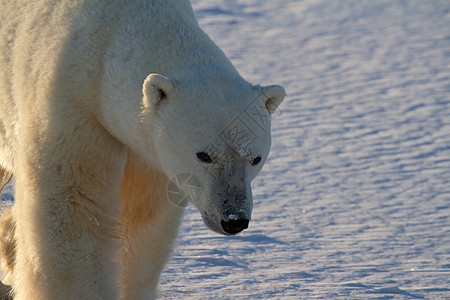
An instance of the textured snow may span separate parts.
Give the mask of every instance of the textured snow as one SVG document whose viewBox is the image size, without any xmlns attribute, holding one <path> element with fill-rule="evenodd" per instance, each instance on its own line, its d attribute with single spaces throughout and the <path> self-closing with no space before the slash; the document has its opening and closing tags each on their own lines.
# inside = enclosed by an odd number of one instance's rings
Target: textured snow
<svg viewBox="0 0 450 300">
<path fill-rule="evenodd" d="M 235 237 L 222 237 L 210 231 L 204 226 L 198 213 L 192 206 L 188 207 L 174 254 L 161 278 L 160 293 L 162 299 L 450 299 L 450 1 L 320 1 L 258 0 L 230 1 L 194 0 L 193 5 L 201 26 L 226 53 L 244 77 L 255 83 L 284 85 L 288 96 L 272 119 L 273 144 L 270 156 L 263 170 L 253 183 L 254 209 L 249 229 Z"/>
<path fill-rule="evenodd" d="M 193 0 L 193 5 L 201 26 L 226 53 L 244 77 L 255 83 L 284 85 L 288 95 L 272 120 L 273 145 L 270 156 L 262 172 L 253 182 L 254 209 L 249 229 L 234 237 L 220 236 L 207 229 L 193 205 L 187 208 L 173 256 L 162 275 L 159 295 L 160 299 L 450 299 L 450 1 L 408 1 L 242 0 Z M 3 196 L 11 200 L 12 186 L 8 185 Z"/>
</svg>

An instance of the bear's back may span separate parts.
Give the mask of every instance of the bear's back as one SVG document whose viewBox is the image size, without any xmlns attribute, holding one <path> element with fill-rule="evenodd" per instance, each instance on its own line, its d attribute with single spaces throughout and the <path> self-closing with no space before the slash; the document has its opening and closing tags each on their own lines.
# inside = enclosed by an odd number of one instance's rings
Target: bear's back
<svg viewBox="0 0 450 300">
<path fill-rule="evenodd" d="M 20 114 L 25 119 L 30 111 L 54 111 L 54 115 L 63 115 L 67 110 L 83 109 L 75 113 L 91 113 L 98 109 L 99 103 L 111 103 L 117 99 L 126 103 L 142 97 L 142 83 L 148 74 L 157 73 L 169 75 L 184 68 L 207 65 L 218 65 L 237 73 L 224 54 L 199 27 L 189 0 L 159 0 L 109 1 L 105 0 L 91 1 L 76 1 L 68 0 L 56 1 L 0 0 L 0 108 L 0 164 L 9 167 L 14 166 L 14 154 L 17 147 L 17 125 Z"/>
</svg>

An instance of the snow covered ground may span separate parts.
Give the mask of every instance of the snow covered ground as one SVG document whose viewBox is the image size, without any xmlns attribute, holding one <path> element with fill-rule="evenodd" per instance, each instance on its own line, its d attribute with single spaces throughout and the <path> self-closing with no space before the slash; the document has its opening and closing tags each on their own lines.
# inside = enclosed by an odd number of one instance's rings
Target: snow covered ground
<svg viewBox="0 0 450 300">
<path fill-rule="evenodd" d="M 192 206 L 188 208 L 174 255 L 162 276 L 160 297 L 168 299 L 450 299 L 450 1 L 376 1 L 194 0 L 193 5 L 201 26 L 225 52 L 245 78 L 256 83 L 271 84 L 276 83 L 284 85 L 289 95 L 273 118 L 273 144 L 269 160 L 253 184 L 255 205 L 250 228 L 238 236 L 229 238 L 216 235 L 203 225 L 199 214 Z"/>
<path fill-rule="evenodd" d="M 225 52 L 245 78 L 255 83 L 284 85 L 289 95 L 273 118 L 273 144 L 271 154 L 263 170 L 253 183 L 254 203 L 253 219 L 248 230 L 235 237 L 222 237 L 208 230 L 192 205 L 188 207 L 173 256 L 161 277 L 160 299 L 450 299 L 450 1 L 364 0 L 360 1 L 290 0 L 193 0 L 193 5 L 202 27 Z M 7 186 L 4 197 L 11 198 L 11 186 Z"/>
</svg>

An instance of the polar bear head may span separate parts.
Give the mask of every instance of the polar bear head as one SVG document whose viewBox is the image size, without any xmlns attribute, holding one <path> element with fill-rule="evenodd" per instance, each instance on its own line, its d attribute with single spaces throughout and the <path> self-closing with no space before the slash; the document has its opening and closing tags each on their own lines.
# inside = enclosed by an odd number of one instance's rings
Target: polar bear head
<svg viewBox="0 0 450 300">
<path fill-rule="evenodd" d="M 251 217 L 252 205 L 252 194 L 250 184 L 265 163 L 271 145 L 270 124 L 270 116 L 284 99 L 285 91 L 281 86 L 253 86 L 242 79 L 238 74 L 216 69 L 197 71 L 184 71 L 167 77 L 157 74 L 152 74 L 147 77 L 143 85 L 143 110 L 141 115 L 142 123 L 147 130 L 151 130 L 151 146 L 159 168 L 172 180 L 168 192 L 174 192 L 172 200 L 176 202 L 180 195 L 175 188 L 189 196 L 194 204 L 200 212 L 205 223 L 211 230 L 228 235 L 235 234 L 247 228 Z"/>
</svg>

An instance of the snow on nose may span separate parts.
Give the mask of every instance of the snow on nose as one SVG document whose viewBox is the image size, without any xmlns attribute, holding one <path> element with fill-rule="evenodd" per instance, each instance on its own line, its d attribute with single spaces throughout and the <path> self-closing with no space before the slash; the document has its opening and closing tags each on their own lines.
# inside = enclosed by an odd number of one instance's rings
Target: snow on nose
<svg viewBox="0 0 450 300">
<path fill-rule="evenodd" d="M 248 228 L 249 220 L 247 219 L 239 219 L 237 220 L 232 220 L 226 221 L 222 220 L 221 222 L 221 226 L 224 231 L 228 234 L 233 235 L 238 233 Z"/>
<path fill-rule="evenodd" d="M 247 215 L 241 214 L 243 215 L 229 214 L 227 220 L 222 220 L 221 222 L 221 226 L 224 231 L 228 234 L 233 235 L 238 233 L 248 228 L 249 221 L 250 221 Z"/>
</svg>

